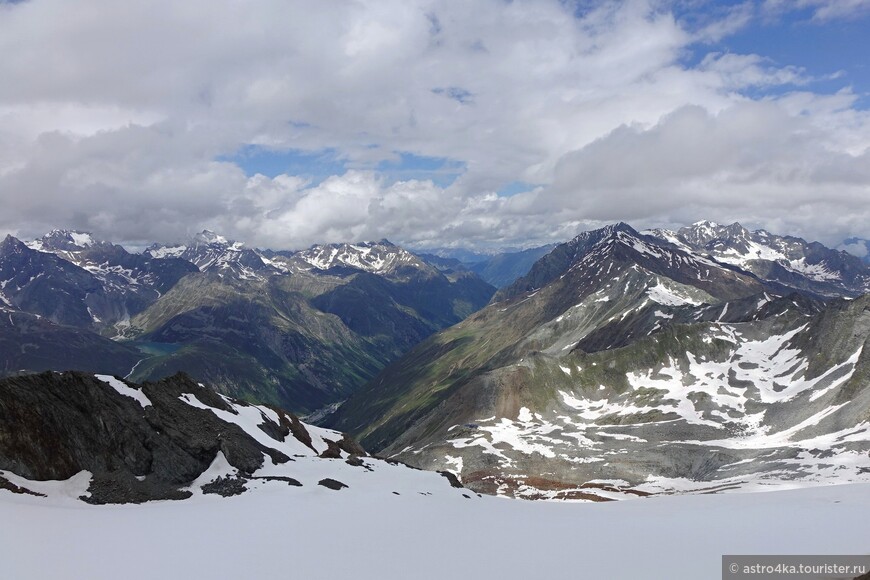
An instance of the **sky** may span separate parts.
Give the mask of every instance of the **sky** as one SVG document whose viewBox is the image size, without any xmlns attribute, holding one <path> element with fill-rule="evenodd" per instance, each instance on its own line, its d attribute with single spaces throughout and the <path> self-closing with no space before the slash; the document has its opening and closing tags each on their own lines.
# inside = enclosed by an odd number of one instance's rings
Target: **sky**
<svg viewBox="0 0 870 580">
<path fill-rule="evenodd" d="M 261 248 L 298 249 L 317 243 L 387 238 L 410 247 L 524 247 L 569 239 L 581 231 L 624 220 L 638 228 L 678 226 L 707 219 L 837 244 L 850 237 L 870 237 L 870 0 L 475 0 L 224 0 L 128 3 L 109 0 L 0 0 L 0 231 L 28 239 L 55 228 L 82 230 L 130 246 L 181 240 L 204 227 Z"/>
</svg>

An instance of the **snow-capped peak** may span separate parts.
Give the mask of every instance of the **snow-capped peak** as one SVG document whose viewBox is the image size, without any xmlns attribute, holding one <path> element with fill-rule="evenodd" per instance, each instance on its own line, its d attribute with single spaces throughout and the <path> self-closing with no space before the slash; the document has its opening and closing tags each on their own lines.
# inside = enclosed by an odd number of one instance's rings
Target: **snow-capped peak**
<svg viewBox="0 0 870 580">
<path fill-rule="evenodd" d="M 93 246 L 102 243 L 94 238 L 91 233 L 72 230 L 64 230 L 56 229 L 51 231 L 42 237 L 32 241 L 25 242 L 27 246 L 34 250 L 46 252 L 71 251 L 79 251 Z"/>
<path fill-rule="evenodd" d="M 154 244 L 144 252 L 154 258 L 181 258 L 194 264 L 202 271 L 214 270 L 222 274 L 230 271 L 236 277 L 248 280 L 262 279 L 281 270 L 271 261 L 266 259 L 255 250 L 247 248 L 243 242 L 231 240 L 210 230 L 203 230 L 190 238 L 187 242 L 170 245 Z"/>
<path fill-rule="evenodd" d="M 195 243 L 209 244 L 230 245 L 235 245 L 237 242 L 232 242 L 225 237 L 218 234 L 210 230 L 206 229 L 192 237 Z"/>
<path fill-rule="evenodd" d="M 316 245 L 295 255 L 298 259 L 313 268 L 324 270 L 340 266 L 349 267 L 375 273 L 383 273 L 395 270 L 398 266 L 407 265 L 425 268 L 425 264 L 416 256 L 400 247 L 393 244 L 386 239 L 376 242 L 371 241 L 355 243 Z"/>
</svg>

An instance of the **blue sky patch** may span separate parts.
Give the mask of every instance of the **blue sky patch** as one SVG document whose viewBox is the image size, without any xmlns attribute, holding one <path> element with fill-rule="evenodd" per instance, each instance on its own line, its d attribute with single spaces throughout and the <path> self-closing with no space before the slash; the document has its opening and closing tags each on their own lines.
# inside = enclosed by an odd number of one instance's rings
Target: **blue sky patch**
<svg viewBox="0 0 870 580">
<path fill-rule="evenodd" d="M 536 187 L 536 185 L 521 181 L 514 181 L 507 184 L 498 191 L 497 194 L 502 197 L 509 197 L 532 190 Z"/>
<path fill-rule="evenodd" d="M 788 10 L 780 14 L 766 16 L 756 13 L 744 28 L 712 44 L 696 44 L 683 60 L 685 66 L 694 67 L 712 52 L 762 55 L 771 66 L 779 68 L 793 66 L 802 70 L 805 76 L 812 79 L 805 89 L 820 93 L 834 93 L 849 86 L 856 94 L 861 95 L 863 104 L 867 103 L 863 95 L 870 93 L 870 68 L 867 57 L 870 52 L 870 12 L 857 12 L 849 18 L 844 17 L 823 21 L 813 19 L 813 8 L 796 8 L 788 4 Z M 756 87 L 746 95 L 753 98 L 770 95 L 774 96 L 802 88 L 791 85 Z M 706 21 L 702 13 L 696 11 L 676 12 L 679 20 L 694 30 L 702 28 Z M 705 4 L 711 14 L 720 15 L 741 2 L 709 2 Z"/>
<path fill-rule="evenodd" d="M 406 152 L 401 152 L 398 159 L 379 162 L 374 169 L 392 181 L 402 181 L 414 179 L 419 180 L 430 180 L 440 187 L 447 187 L 460 175 L 465 171 L 465 164 L 448 158 L 421 156 Z"/>
<path fill-rule="evenodd" d="M 217 160 L 235 163 L 249 176 L 260 174 L 273 178 L 280 174 L 297 175 L 308 179 L 315 184 L 321 182 L 329 176 L 343 174 L 346 170 L 345 160 L 341 159 L 335 149 L 326 149 L 318 151 L 290 150 L 276 150 L 257 145 L 246 145 L 232 155 L 218 157 Z"/>
<path fill-rule="evenodd" d="M 465 171 L 465 164 L 447 158 L 423 156 L 401 151 L 395 159 L 387 160 L 368 166 L 350 163 L 333 148 L 316 151 L 292 150 L 276 150 L 257 145 L 246 145 L 234 154 L 217 157 L 218 161 L 235 163 L 249 176 L 260 174 L 273 178 L 282 174 L 295 175 L 308 179 L 313 186 L 331 176 L 344 174 L 349 169 L 375 170 L 390 182 L 413 180 L 430 180 L 440 187 L 447 187 L 460 175 Z"/>
</svg>

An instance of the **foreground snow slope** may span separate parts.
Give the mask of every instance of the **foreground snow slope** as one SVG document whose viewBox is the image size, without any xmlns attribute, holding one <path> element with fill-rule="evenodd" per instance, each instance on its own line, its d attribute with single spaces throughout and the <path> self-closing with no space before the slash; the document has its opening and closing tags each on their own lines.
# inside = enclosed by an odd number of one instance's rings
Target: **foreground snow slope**
<svg viewBox="0 0 870 580">
<path fill-rule="evenodd" d="M 308 579 L 471 578 L 649 578 L 692 579 L 719 578 L 721 554 L 867 554 L 870 550 L 870 485 L 856 484 L 766 493 L 661 497 L 600 504 L 529 502 L 488 497 L 467 499 L 457 495 L 386 494 L 353 488 L 334 491 L 313 485 L 295 489 L 271 485 L 231 499 L 204 495 L 179 502 L 152 502 L 140 505 L 98 506 L 19 496 L 0 489 L 0 556 L 4 577 L 19 579 L 145 579 L 304 578 Z"/>
</svg>

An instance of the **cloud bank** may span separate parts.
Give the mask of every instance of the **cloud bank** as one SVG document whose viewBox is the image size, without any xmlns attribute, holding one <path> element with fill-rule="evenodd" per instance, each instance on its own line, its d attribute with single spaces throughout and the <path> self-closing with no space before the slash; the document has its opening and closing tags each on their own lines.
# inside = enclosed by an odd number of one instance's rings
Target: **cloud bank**
<svg viewBox="0 0 870 580">
<path fill-rule="evenodd" d="M 776 63 L 762 54 L 736 54 L 713 44 L 751 23 L 787 10 L 778 2 L 745 3 L 694 21 L 677 9 L 684 3 L 647 0 L 589 2 L 484 0 L 472 3 L 425 0 L 265 0 L 254 4 L 221 0 L 132 4 L 98 0 L 72 4 L 57 0 L 0 4 L 0 121 L 0 229 L 29 238 L 54 227 L 78 228 L 131 244 L 179 239 L 204 226 L 263 247 L 298 248 L 317 242 L 386 238 L 418 247 L 523 245 L 564 239 L 606 222 L 624 219 L 641 227 L 684 223 L 703 218 L 733 221 L 836 243 L 849 236 L 870 237 L 870 117 L 846 81 L 834 92 L 814 91 L 817 82 L 797 63 Z M 262 175 L 248 171 L 237 153 L 251 148 L 277 157 L 330 152 L 340 169 L 325 176 L 303 171 Z M 405 156 L 446 160 L 459 174 L 452 180 L 403 177 L 400 160 Z M 814 21 L 862 14 L 868 3 L 805 1 Z M 519 193 L 507 194 L 512 184 L 530 184 Z"/>
</svg>

